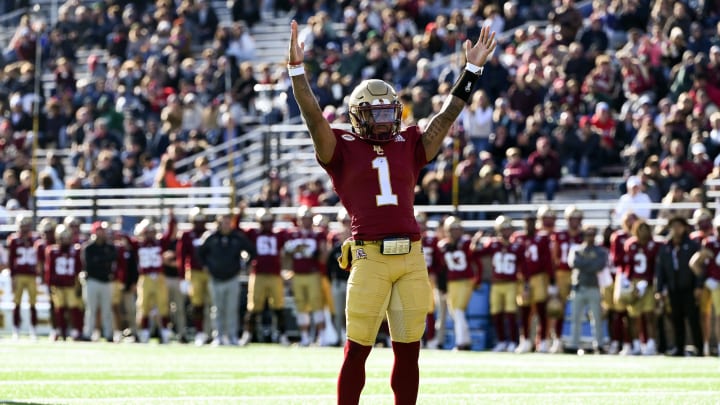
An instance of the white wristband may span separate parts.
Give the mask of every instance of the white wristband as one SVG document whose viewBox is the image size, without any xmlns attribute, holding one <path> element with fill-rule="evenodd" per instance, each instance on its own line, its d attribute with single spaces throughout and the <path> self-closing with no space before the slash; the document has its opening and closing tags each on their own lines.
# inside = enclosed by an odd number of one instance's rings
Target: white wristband
<svg viewBox="0 0 720 405">
<path fill-rule="evenodd" d="M 288 73 L 290 77 L 304 75 L 305 73 L 304 65 L 294 66 L 290 66 L 289 64 L 288 69 Z"/>
<path fill-rule="evenodd" d="M 482 75 L 484 68 L 483 66 L 478 66 L 468 62 L 466 62 L 465 69 L 472 73 L 479 75 Z"/>
</svg>

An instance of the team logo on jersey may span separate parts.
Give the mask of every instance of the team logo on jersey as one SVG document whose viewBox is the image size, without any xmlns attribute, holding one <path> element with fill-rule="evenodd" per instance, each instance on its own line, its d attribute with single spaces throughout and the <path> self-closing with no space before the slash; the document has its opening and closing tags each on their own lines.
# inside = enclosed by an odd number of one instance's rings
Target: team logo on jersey
<svg viewBox="0 0 720 405">
<path fill-rule="evenodd" d="M 360 260 L 361 259 L 367 259 L 367 255 L 363 248 L 358 248 L 356 251 L 356 259 Z"/>
<path fill-rule="evenodd" d="M 400 134 L 398 134 L 394 139 L 395 142 L 405 142 L 405 138 Z"/>
<path fill-rule="evenodd" d="M 350 134 L 344 134 L 340 136 L 342 137 L 341 138 L 347 141 L 354 141 L 356 137 Z"/>
<path fill-rule="evenodd" d="M 384 151 L 382 147 L 378 145 L 373 145 L 373 150 L 379 155 L 384 155 Z"/>
</svg>

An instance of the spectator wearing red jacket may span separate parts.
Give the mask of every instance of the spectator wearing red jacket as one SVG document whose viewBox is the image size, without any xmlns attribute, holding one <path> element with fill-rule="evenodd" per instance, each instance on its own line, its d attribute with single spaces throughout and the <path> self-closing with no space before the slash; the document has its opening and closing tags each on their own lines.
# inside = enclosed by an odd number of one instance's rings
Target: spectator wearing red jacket
<svg viewBox="0 0 720 405">
<path fill-rule="evenodd" d="M 541 191 L 545 191 L 547 201 L 554 200 L 554 195 L 559 187 L 559 180 L 561 176 L 561 166 L 558 154 L 551 149 L 550 140 L 546 137 L 540 137 L 536 143 L 536 151 L 532 152 L 528 159 L 528 164 L 530 171 L 530 175 L 523 187 L 524 200 L 529 203 L 532 199 L 532 195 L 536 192 Z"/>
</svg>

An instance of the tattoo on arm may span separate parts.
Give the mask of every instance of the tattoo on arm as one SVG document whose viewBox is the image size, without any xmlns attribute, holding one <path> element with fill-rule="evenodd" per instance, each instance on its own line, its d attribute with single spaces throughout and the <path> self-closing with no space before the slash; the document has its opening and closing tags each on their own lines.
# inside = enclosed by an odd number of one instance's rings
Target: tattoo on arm
<svg viewBox="0 0 720 405">
<path fill-rule="evenodd" d="M 465 106 L 465 102 L 460 98 L 450 95 L 439 113 L 432 117 L 422 137 L 428 160 L 432 159 L 439 151 L 443 141 L 449 130 Z"/>
</svg>

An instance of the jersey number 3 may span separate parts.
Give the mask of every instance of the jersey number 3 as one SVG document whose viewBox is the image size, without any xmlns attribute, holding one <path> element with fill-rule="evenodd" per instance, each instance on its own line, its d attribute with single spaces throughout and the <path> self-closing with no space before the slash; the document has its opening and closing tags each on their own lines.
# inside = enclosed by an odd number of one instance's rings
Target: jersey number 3
<svg viewBox="0 0 720 405">
<path fill-rule="evenodd" d="M 372 167 L 378 171 L 378 177 L 380 189 L 380 194 L 376 196 L 376 202 L 377 206 L 390 205 L 398 205 L 398 196 L 392 192 L 392 187 L 390 179 L 390 170 L 388 161 L 386 157 L 376 157 L 372 162 Z"/>
</svg>

